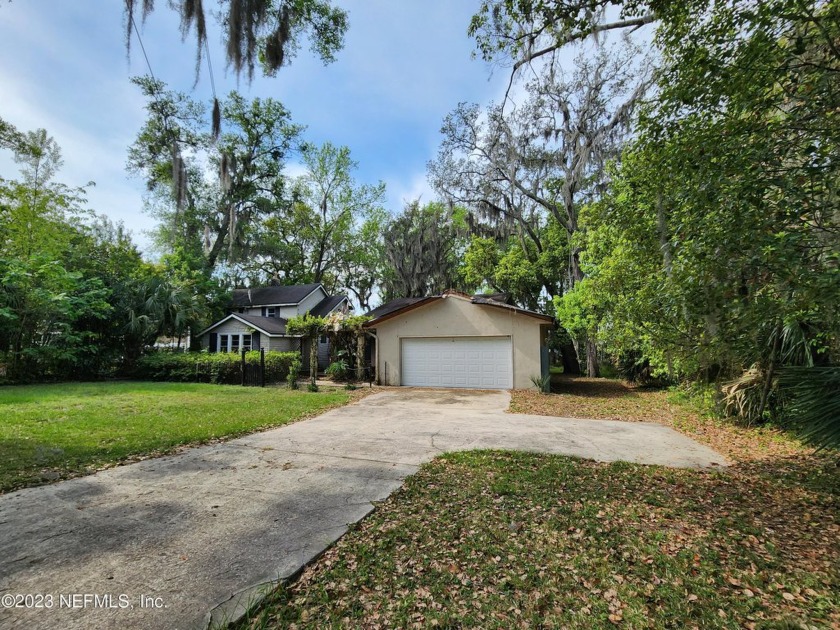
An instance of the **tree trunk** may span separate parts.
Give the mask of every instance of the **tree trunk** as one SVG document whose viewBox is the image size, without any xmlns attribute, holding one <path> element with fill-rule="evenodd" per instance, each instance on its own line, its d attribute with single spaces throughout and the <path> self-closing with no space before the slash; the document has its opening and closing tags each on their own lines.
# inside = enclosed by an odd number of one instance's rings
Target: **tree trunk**
<svg viewBox="0 0 840 630">
<path fill-rule="evenodd" d="M 783 329 L 779 323 L 774 331 L 774 338 L 769 361 L 769 365 L 766 374 L 759 405 L 756 415 L 756 420 L 761 423 L 767 405 L 772 385 L 772 381 L 775 374 L 777 360 L 777 356 L 781 348 L 782 335 Z M 752 423 L 752 419 L 750 419 L 750 426 Z"/>
<path fill-rule="evenodd" d="M 598 363 L 597 348 L 594 340 L 588 336 L 585 342 L 587 371 L 587 376 L 592 377 L 598 377 L 600 372 Z M 572 286 L 583 280 L 584 275 L 580 266 L 579 251 L 577 249 L 573 251 L 571 259 L 572 274 Z"/>
<path fill-rule="evenodd" d="M 216 234 L 216 238 L 207 256 L 206 264 L 210 270 L 214 270 L 217 260 L 223 249 L 230 227 L 230 207 L 223 212 L 224 217 Z"/>
<path fill-rule="evenodd" d="M 587 377 L 599 377 L 599 368 L 597 354 L 597 349 L 595 343 L 591 339 L 587 339 L 586 343 L 587 365 Z"/>
<path fill-rule="evenodd" d="M 318 369 L 318 334 L 317 332 L 310 336 L 310 381 L 312 386 L 316 386 L 316 381 Z"/>
<path fill-rule="evenodd" d="M 356 363 L 356 379 L 360 381 L 364 380 L 364 360 L 365 338 L 365 334 L 363 330 L 357 332 Z"/>
<path fill-rule="evenodd" d="M 580 375 L 581 371 L 580 366 L 575 348 L 573 344 L 570 342 L 561 345 L 559 347 L 564 374 L 573 375 Z"/>
</svg>

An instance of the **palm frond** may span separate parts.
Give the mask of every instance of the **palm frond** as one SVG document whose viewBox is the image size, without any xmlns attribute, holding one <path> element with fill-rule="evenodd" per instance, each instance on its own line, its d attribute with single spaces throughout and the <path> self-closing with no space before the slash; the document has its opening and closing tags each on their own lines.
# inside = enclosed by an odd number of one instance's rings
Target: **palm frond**
<svg viewBox="0 0 840 630">
<path fill-rule="evenodd" d="M 840 448 L 840 366 L 828 367 L 786 367 L 781 370 L 779 382 L 788 399 L 784 415 L 790 426 L 798 431 L 803 439 L 821 449 L 831 448 L 835 449 Z"/>
</svg>

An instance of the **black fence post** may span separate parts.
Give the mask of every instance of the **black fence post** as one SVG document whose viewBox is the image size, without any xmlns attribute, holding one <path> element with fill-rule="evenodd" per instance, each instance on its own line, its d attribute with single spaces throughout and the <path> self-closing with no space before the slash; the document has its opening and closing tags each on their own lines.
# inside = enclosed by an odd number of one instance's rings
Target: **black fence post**
<svg viewBox="0 0 840 630">
<path fill-rule="evenodd" d="M 265 388 L 265 349 L 260 347 L 260 386 Z"/>
<path fill-rule="evenodd" d="M 246 353 L 245 349 L 241 349 L 241 385 L 244 386 L 246 385 Z"/>
</svg>

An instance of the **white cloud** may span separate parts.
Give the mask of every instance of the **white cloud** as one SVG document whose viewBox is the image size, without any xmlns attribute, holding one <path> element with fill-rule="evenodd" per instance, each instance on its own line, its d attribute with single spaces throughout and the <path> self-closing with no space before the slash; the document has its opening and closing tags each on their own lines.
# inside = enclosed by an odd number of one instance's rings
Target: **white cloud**
<svg viewBox="0 0 840 630">
<path fill-rule="evenodd" d="M 287 162 L 284 167 L 283 171 L 285 176 L 291 179 L 295 179 L 303 176 L 307 174 L 307 168 L 304 164 L 297 162 Z"/>
<path fill-rule="evenodd" d="M 386 184 L 387 206 L 392 213 L 399 213 L 409 202 L 420 199 L 422 205 L 436 199 L 436 195 L 428 182 L 425 171 L 421 173 L 413 173 L 403 178 L 386 180 Z"/>
</svg>

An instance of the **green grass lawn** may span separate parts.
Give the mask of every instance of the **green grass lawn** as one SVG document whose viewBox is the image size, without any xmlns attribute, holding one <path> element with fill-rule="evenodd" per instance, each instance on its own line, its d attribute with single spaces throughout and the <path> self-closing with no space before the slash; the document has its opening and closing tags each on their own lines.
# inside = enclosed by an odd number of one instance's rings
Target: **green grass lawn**
<svg viewBox="0 0 840 630">
<path fill-rule="evenodd" d="M 840 627 L 840 585 L 838 578 L 838 470 L 791 459 L 782 465 L 754 461 L 733 472 L 678 470 L 621 463 L 604 464 L 558 456 L 486 451 L 445 455 L 429 463 L 291 584 L 276 591 L 261 610 L 240 625 L 249 628 L 429 627 L 512 628 L 822 628 Z"/>
<path fill-rule="evenodd" d="M 346 392 L 335 390 L 315 393 L 274 388 L 254 388 L 198 384 L 132 382 L 109 382 L 5 387 L 0 388 L 0 492 L 88 472 L 128 459 L 165 453 L 181 445 L 200 443 L 280 425 L 348 401 L 350 397 Z"/>
</svg>

